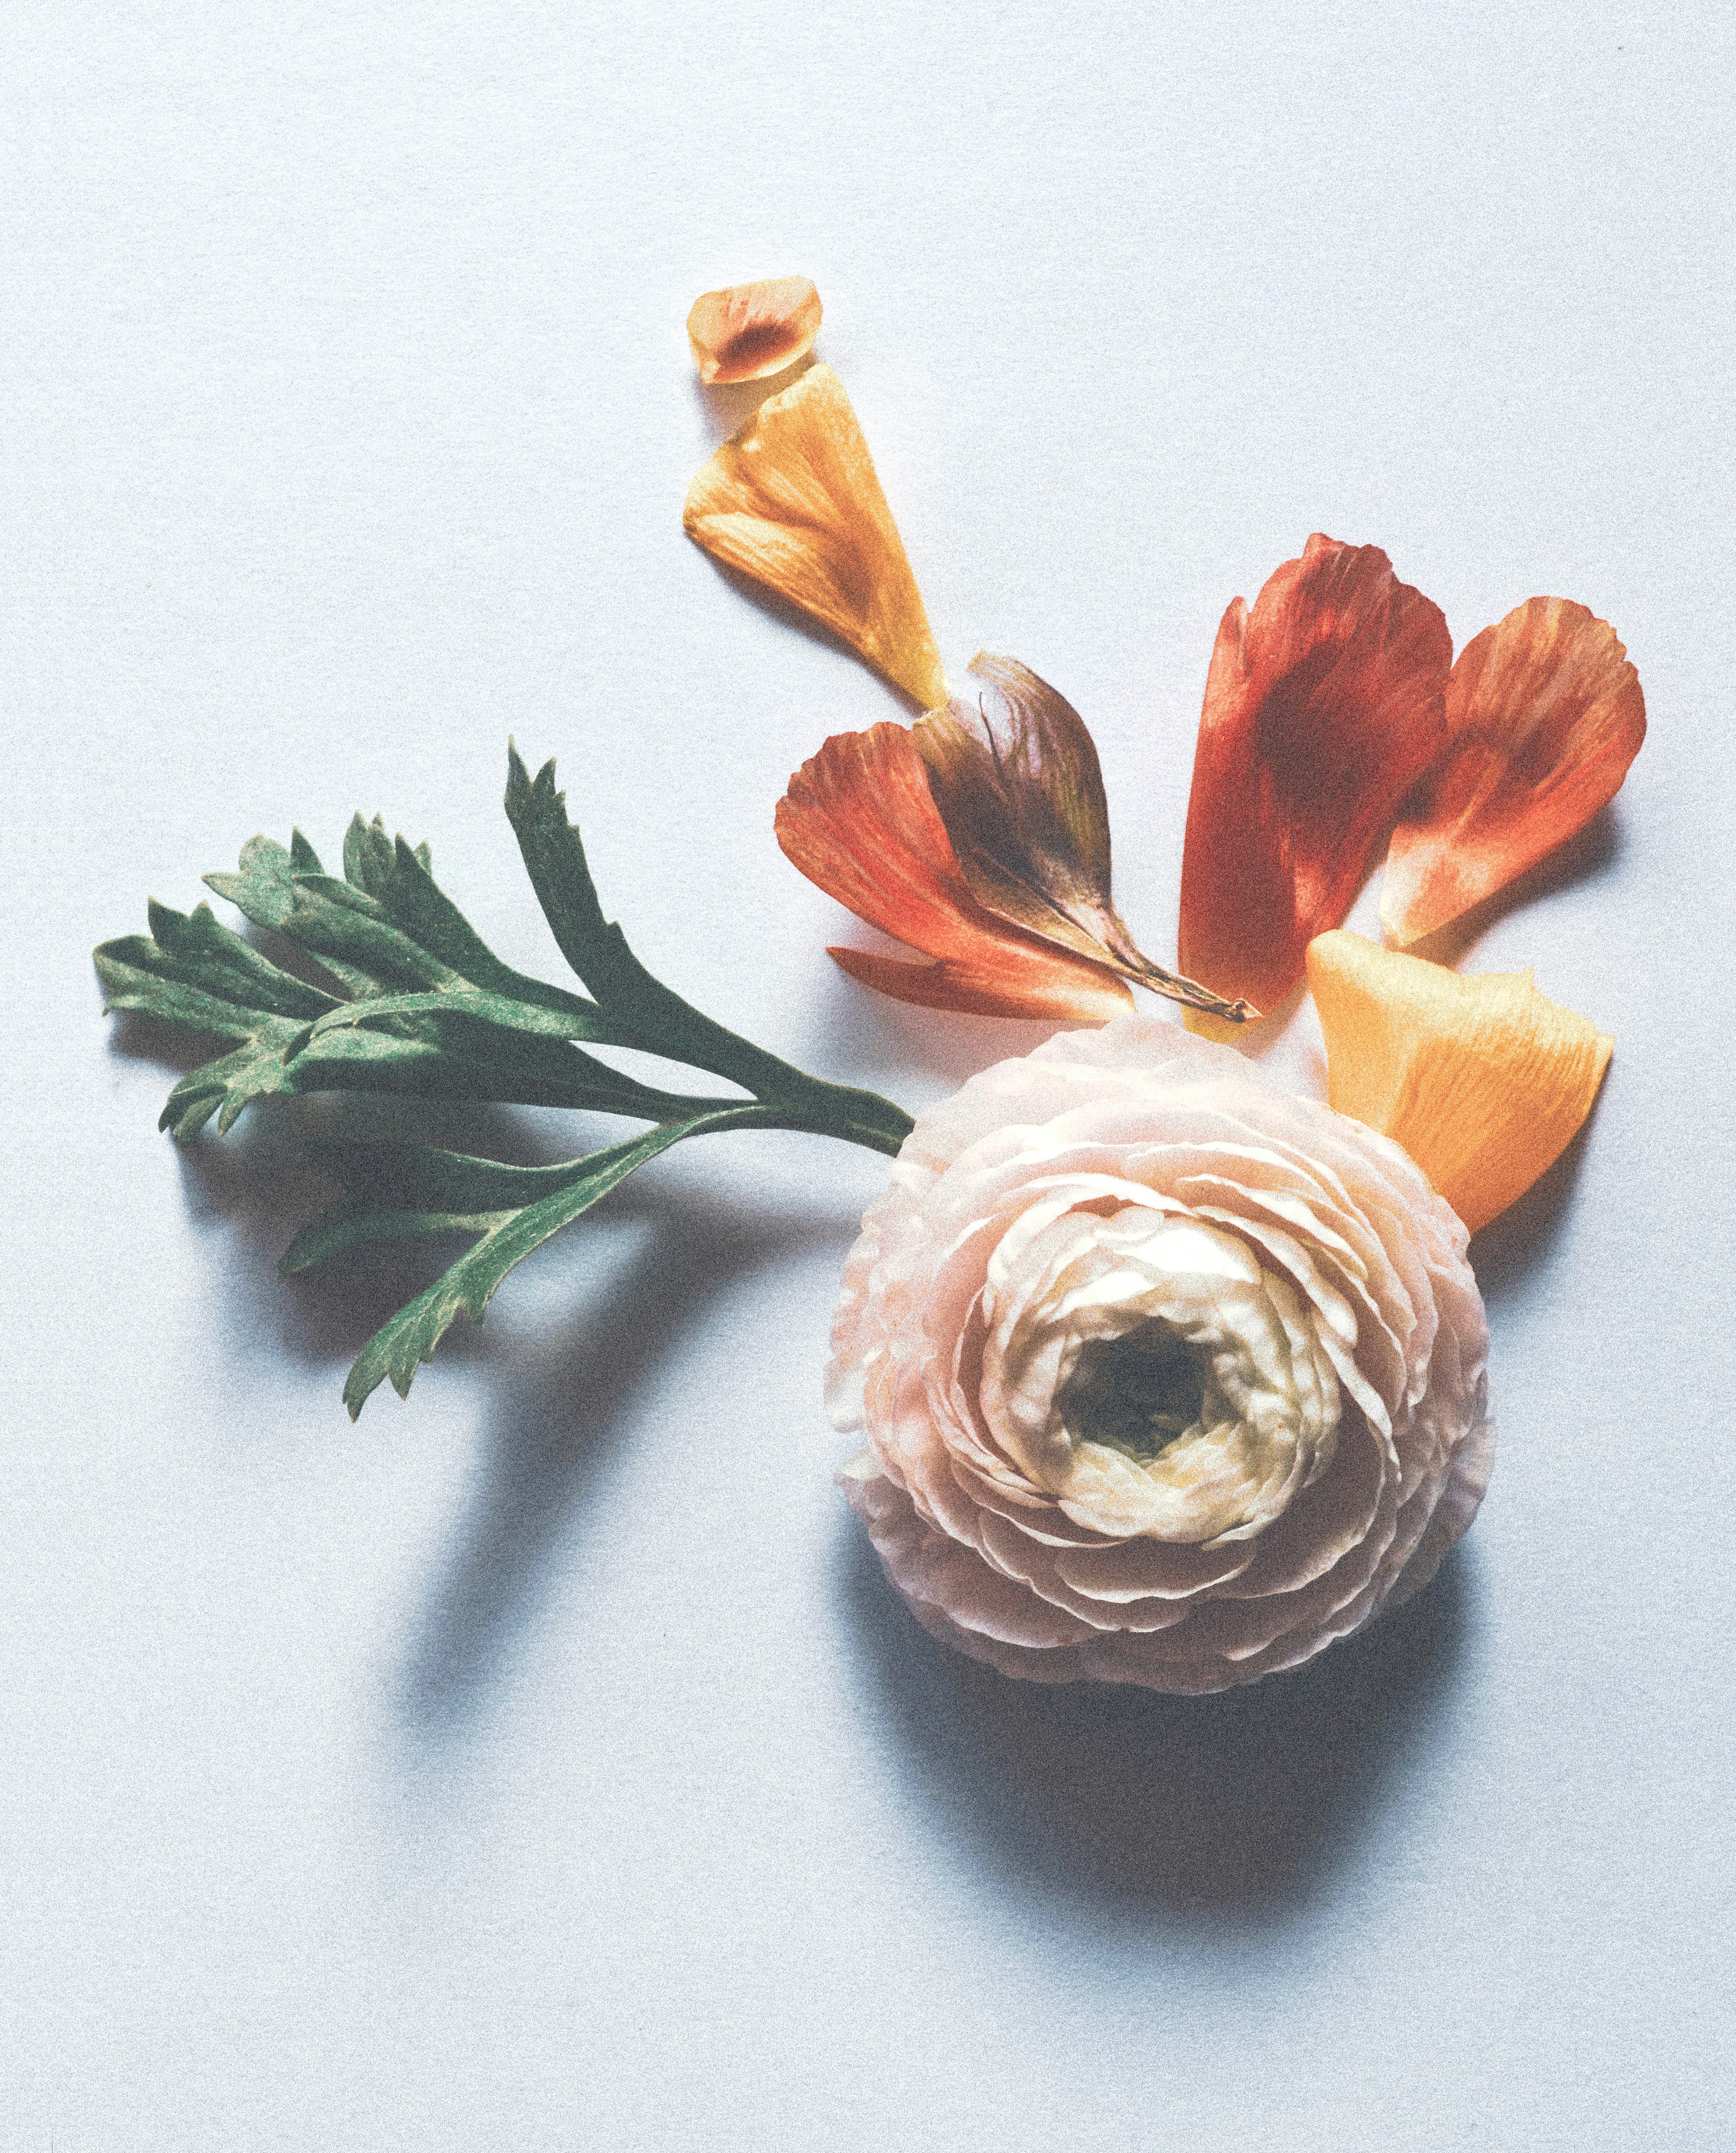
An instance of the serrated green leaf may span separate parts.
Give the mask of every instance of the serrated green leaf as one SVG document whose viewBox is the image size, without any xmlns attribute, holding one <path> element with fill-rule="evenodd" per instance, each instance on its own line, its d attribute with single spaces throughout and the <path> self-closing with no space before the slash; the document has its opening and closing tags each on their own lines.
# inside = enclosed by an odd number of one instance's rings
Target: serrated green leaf
<svg viewBox="0 0 1736 2153">
<path fill-rule="evenodd" d="M 425 856 L 427 848 L 412 849 L 401 837 L 395 841 L 390 868 L 384 880 L 380 903 L 392 922 L 471 985 L 502 994 L 521 1002 L 602 1021 L 595 1005 L 568 991 L 519 972 L 499 960 L 430 876 Z M 603 1031 L 573 1035 L 602 1039 Z"/>
<path fill-rule="evenodd" d="M 242 847 L 237 873 L 207 873 L 202 879 L 215 893 L 237 906 L 248 918 L 305 949 L 308 946 L 288 925 L 296 909 L 295 873 L 321 874 L 311 847 L 301 839 L 304 857 L 313 862 L 311 868 L 301 868 L 293 853 L 260 834 Z M 369 972 L 348 962 L 341 954 L 323 951 L 319 959 L 333 979 L 354 995 L 379 991 L 379 985 Z"/>
<path fill-rule="evenodd" d="M 278 1265 L 284 1276 L 303 1271 L 357 1245 L 384 1241 L 420 1240 L 458 1234 L 482 1234 L 532 1203 L 571 1187 L 591 1168 L 588 1158 L 542 1168 L 514 1167 L 424 1145 L 377 1143 L 328 1143 L 310 1146 L 316 1157 L 345 1183 L 345 1197 L 298 1232 Z"/>
<path fill-rule="evenodd" d="M 94 953 L 94 964 L 105 990 L 107 1010 L 135 1011 L 218 1039 L 239 1040 L 251 1036 L 262 1013 L 243 1006 L 230 997 L 215 995 L 181 977 L 178 967 L 153 940 L 134 935 L 104 944 Z M 307 1031 L 305 1022 L 290 1022 L 291 1036 Z"/>
<path fill-rule="evenodd" d="M 649 974 L 634 955 L 619 927 L 604 919 L 578 831 L 569 821 L 552 760 L 532 779 L 512 743 L 505 805 L 530 877 L 558 946 L 609 1021 L 635 1035 L 636 1042 L 654 1052 L 724 1076 L 767 1103 L 776 1100 L 810 1117 L 809 1125 L 849 1132 L 851 1139 L 894 1155 L 913 1124 L 906 1113 L 876 1094 L 823 1083 L 749 1043 L 705 1016 Z"/>
<path fill-rule="evenodd" d="M 295 1237 L 283 1266 L 295 1272 L 350 1247 L 463 1235 L 475 1244 L 364 1347 L 344 1392 L 353 1414 L 383 1379 L 403 1392 L 461 1310 L 477 1322 L 500 1281 L 515 1265 L 651 1158 L 690 1135 L 730 1128 L 804 1128 L 894 1153 L 912 1123 L 891 1102 L 810 1077 L 713 1023 L 650 975 L 602 910 L 550 763 L 532 783 L 514 751 L 509 764 L 508 812 L 555 936 L 594 1000 L 519 974 L 495 956 L 432 878 L 428 847 L 388 839 L 383 822 L 354 819 L 344 843 L 344 879 L 330 878 L 298 829 L 288 850 L 260 836 L 243 847 L 237 873 L 206 877 L 210 887 L 323 969 L 335 992 L 296 977 L 219 923 L 204 904 L 186 916 L 153 903 L 150 937 L 124 937 L 95 953 L 112 1008 L 136 1010 L 222 1041 L 228 1047 L 171 1091 L 162 1123 L 183 1138 L 216 1116 L 225 1130 L 252 1098 L 338 1089 L 597 1109 L 653 1122 L 643 1134 L 557 1168 L 515 1168 L 421 1145 L 339 1146 L 327 1153 L 346 1186 L 343 1199 Z M 587 1044 L 639 1048 L 727 1078 L 754 1095 L 750 1101 L 698 1099 L 652 1088 L 597 1060 Z"/>
<path fill-rule="evenodd" d="M 683 1138 L 710 1128 L 727 1127 L 744 1116 L 751 1126 L 760 1117 L 749 1107 L 662 1126 L 578 1163 L 585 1169 L 568 1185 L 496 1220 L 471 1249 L 370 1338 L 352 1367 L 343 1396 L 354 1419 L 381 1381 L 389 1380 L 400 1396 L 406 1396 L 417 1368 L 431 1357 L 440 1340 L 461 1311 L 474 1323 L 481 1322 L 489 1300 L 509 1271 L 554 1233 L 587 1211 L 640 1166 Z"/>
<path fill-rule="evenodd" d="M 369 826 L 359 813 L 354 816 L 344 837 L 343 853 L 344 877 L 352 885 L 378 898 L 384 893 L 379 884 L 390 878 L 393 846 L 378 815 Z"/>
<path fill-rule="evenodd" d="M 208 905 L 202 903 L 186 916 L 152 900 L 148 906 L 148 917 L 160 958 L 181 980 L 250 1008 L 312 1021 L 344 1005 L 335 997 L 282 970 L 216 919 Z"/>
<path fill-rule="evenodd" d="M 429 1210 L 479 1212 L 517 1209 L 571 1185 L 588 1170 L 593 1155 L 537 1168 L 511 1165 L 426 1144 L 358 1140 L 325 1140 L 309 1145 L 314 1157 L 344 1183 L 349 1202 L 366 1201 Z"/>
<path fill-rule="evenodd" d="M 278 1264 L 280 1275 L 292 1276 L 359 1247 L 480 1236 L 503 1223 L 512 1213 L 475 1214 L 351 1209 L 339 1205 L 312 1221 L 298 1233 Z"/>
</svg>

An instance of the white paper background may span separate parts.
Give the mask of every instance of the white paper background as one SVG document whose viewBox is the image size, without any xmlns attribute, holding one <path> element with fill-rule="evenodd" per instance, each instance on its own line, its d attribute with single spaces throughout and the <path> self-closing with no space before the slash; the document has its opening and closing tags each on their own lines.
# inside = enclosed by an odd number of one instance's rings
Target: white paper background
<svg viewBox="0 0 1736 2153">
<path fill-rule="evenodd" d="M 148 2149 L 1704 2148 L 1728 2143 L 1731 19 L 1726 8 L 57 5 L 10 10 L 5 211 L 6 1184 L 11 1223 L 4 1496 L 0 1496 L 0 2142 L 31 2153 Z M 799 269 L 827 304 L 823 354 L 863 418 L 954 667 L 1008 649 L 1062 686 L 1102 751 L 1117 838 L 1117 888 L 1159 955 L 1171 947 L 1192 732 L 1215 621 L 1316 528 L 1387 549 L 1464 639 L 1535 591 L 1572 596 L 1611 618 L 1646 688 L 1652 735 L 1617 807 L 1553 883 L 1489 931 L 1481 969 L 1532 964 L 1619 1041 L 1588 1138 L 1481 1245 L 1503 1444 L 1473 1536 L 1403 1620 L 1301 1677 L 1193 1704 L 1087 1689 L 1040 1692 L 958 1663 L 891 1601 L 832 1485 L 817 1387 L 837 1265 L 883 1168 L 798 1138 L 735 1138 L 664 1162 L 511 1280 L 477 1331 L 461 1325 L 406 1404 L 377 1397 L 353 1430 L 337 1392 L 345 1364 L 408 1275 L 381 1265 L 280 1285 L 276 1255 L 323 1186 L 299 1164 L 294 1116 L 176 1153 L 151 1126 L 172 1072 L 139 1027 L 109 1044 L 86 955 L 262 829 L 333 849 L 354 807 L 430 840 L 445 884 L 514 961 L 553 968 L 499 807 L 506 739 L 557 756 L 607 901 L 655 969 L 725 1022 L 822 1071 L 918 1102 L 1036 1035 L 875 1002 L 822 954 L 843 917 L 784 865 L 770 810 L 827 732 L 901 714 L 873 677 L 756 606 L 682 537 L 680 501 L 726 415 L 692 380 L 682 322 L 692 297 L 727 280 Z"/>
</svg>

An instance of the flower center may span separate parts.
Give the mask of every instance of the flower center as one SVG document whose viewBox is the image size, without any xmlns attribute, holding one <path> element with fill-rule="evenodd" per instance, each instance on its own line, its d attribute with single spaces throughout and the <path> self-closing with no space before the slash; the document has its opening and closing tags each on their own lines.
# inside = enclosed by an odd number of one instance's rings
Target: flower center
<svg viewBox="0 0 1736 2153">
<path fill-rule="evenodd" d="M 1074 1442 L 1090 1442 L 1117 1449 L 1143 1463 L 1154 1459 L 1203 1418 L 1208 1371 L 1181 1338 L 1163 1321 L 1154 1318 L 1115 1338 L 1087 1340 L 1057 1395 L 1056 1407 L 1062 1423 Z"/>
<path fill-rule="evenodd" d="M 1274 1520 L 1331 1461 L 1341 1407 L 1338 1382 L 1315 1313 L 1287 1277 L 1264 1265 L 1245 1240 L 1216 1222 L 1160 1209 L 1137 1184 L 1106 1185 L 1102 1176 L 1058 1182 L 1005 1234 L 989 1264 L 983 1295 L 987 1326 L 977 1400 L 993 1438 L 1073 1523 L 1097 1533 L 1197 1543 L 1252 1536 Z"/>
</svg>

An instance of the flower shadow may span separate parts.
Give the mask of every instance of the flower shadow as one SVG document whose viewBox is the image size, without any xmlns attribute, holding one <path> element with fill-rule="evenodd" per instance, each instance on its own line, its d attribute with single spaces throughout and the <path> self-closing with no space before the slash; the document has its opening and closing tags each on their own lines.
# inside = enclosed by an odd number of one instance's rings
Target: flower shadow
<svg viewBox="0 0 1736 2153">
<path fill-rule="evenodd" d="M 1576 835 L 1560 846 L 1533 868 L 1457 919 L 1408 946 L 1408 953 L 1453 969 L 1460 965 L 1485 934 L 1511 914 L 1534 901 L 1603 879 L 1619 862 L 1624 842 L 1618 803 L 1607 803 Z"/>
<path fill-rule="evenodd" d="M 1189 1921 L 1255 1927 L 1280 1921 L 1323 1889 L 1377 1817 L 1457 1679 L 1470 1616 L 1465 1550 L 1456 1549 L 1418 1599 L 1297 1671 L 1219 1695 L 1190 1699 L 1088 1681 L 1051 1686 L 1014 1681 L 928 1638 L 888 1583 L 864 1535 L 852 1533 L 843 1588 L 871 1678 L 920 1782 L 971 1858 L 1028 1893 L 1081 1905 L 1122 1926 L 1164 1927 Z"/>
<path fill-rule="evenodd" d="M 804 352 L 776 374 L 738 383 L 706 384 L 694 377 L 694 393 L 715 443 L 721 444 L 744 426 L 768 399 L 793 386 L 818 360 L 812 349 Z"/>
<path fill-rule="evenodd" d="M 851 1081 L 891 1082 L 893 1071 L 906 1094 L 914 1093 L 909 1077 L 914 1070 L 933 1080 L 937 1099 L 995 1062 L 1026 1055 L 1067 1026 L 1055 1022 L 960 1014 L 899 1001 L 858 983 L 828 959 L 822 973 L 803 1050 L 853 1075 Z M 839 943 L 904 960 L 922 961 L 919 953 L 840 912 Z"/>
<path fill-rule="evenodd" d="M 1590 1137 L 1601 1104 L 1601 1089 L 1586 1118 L 1563 1152 L 1530 1188 L 1473 1238 L 1469 1249 L 1470 1260 L 1486 1306 L 1492 1313 L 1521 1294 L 1537 1271 L 1570 1209 Z"/>
</svg>

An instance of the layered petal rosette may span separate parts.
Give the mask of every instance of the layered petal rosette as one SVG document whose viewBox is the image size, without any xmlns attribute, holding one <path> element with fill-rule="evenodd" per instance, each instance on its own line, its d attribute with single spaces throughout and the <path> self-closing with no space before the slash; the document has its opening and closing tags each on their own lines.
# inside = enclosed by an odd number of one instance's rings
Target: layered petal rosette
<svg viewBox="0 0 1736 2153">
<path fill-rule="evenodd" d="M 892 1580 L 930 1632 L 1011 1675 L 1053 1682 L 1085 1676 L 1182 1692 L 1216 1692 L 1299 1664 L 1423 1583 L 1474 1514 L 1489 1468 L 1485 1323 L 1460 1221 L 1397 1145 L 1323 1106 L 1274 1089 L 1239 1054 L 1161 1021 L 1128 1015 L 991 1067 L 917 1122 L 847 1264 L 827 1385 L 834 1422 L 868 1439 L 843 1480 Z"/>
</svg>

